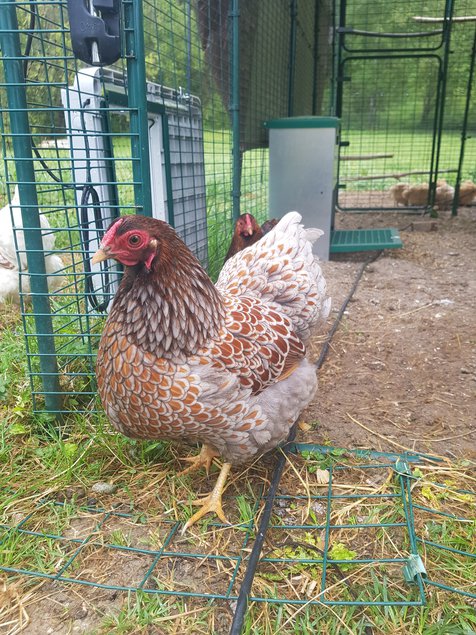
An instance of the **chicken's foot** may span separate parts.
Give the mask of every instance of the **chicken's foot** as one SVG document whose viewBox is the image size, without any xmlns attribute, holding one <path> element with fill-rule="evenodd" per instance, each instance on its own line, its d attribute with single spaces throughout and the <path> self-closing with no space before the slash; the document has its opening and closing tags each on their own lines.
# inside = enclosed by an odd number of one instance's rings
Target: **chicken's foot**
<svg viewBox="0 0 476 635">
<path fill-rule="evenodd" d="M 210 494 L 204 498 L 200 498 L 192 502 L 193 505 L 201 505 L 202 507 L 187 521 L 182 530 L 182 534 L 193 524 L 209 512 L 215 512 L 223 523 L 230 524 L 226 518 L 222 509 L 222 494 L 224 489 L 225 483 L 231 468 L 231 463 L 223 463 L 220 473 L 214 488 Z"/>
<path fill-rule="evenodd" d="M 205 466 L 206 473 L 208 474 L 214 457 L 216 457 L 220 455 L 208 445 L 204 444 L 201 449 L 200 454 L 192 457 L 188 457 L 180 458 L 179 460 L 192 463 L 189 467 L 181 471 L 176 475 L 182 476 L 203 466 Z"/>
</svg>

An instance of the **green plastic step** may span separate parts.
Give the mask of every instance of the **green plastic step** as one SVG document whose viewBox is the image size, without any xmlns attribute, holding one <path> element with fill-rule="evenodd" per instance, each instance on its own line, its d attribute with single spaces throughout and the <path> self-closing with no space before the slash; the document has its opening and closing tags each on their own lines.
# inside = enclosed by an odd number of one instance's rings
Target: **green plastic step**
<svg viewBox="0 0 476 635">
<path fill-rule="evenodd" d="M 340 253 L 371 250 L 376 250 L 392 248 L 401 248 L 403 245 L 398 230 L 394 228 L 382 228 L 380 229 L 339 230 L 334 230 L 331 232 L 330 253 Z"/>
</svg>

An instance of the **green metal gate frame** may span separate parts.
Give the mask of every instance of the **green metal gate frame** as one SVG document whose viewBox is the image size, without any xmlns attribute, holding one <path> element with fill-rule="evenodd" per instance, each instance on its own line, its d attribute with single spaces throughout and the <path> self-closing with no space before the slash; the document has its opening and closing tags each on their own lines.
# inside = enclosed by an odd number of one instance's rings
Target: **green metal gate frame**
<svg viewBox="0 0 476 635">
<path fill-rule="evenodd" d="M 473 94 L 475 73 L 476 61 L 476 19 L 474 25 L 474 32 L 472 49 L 470 57 L 470 64 L 468 80 L 468 88 L 467 92 L 462 125 L 460 153 L 459 157 L 455 193 L 452 209 L 452 214 L 453 216 L 457 215 L 458 202 L 459 192 L 465 155 L 465 144 L 468 138 L 468 130 L 471 101 Z"/>
<path fill-rule="evenodd" d="M 339 23 L 336 29 L 337 34 L 336 77 L 335 106 L 336 116 L 342 120 L 344 93 L 344 83 L 350 79 L 345 73 L 345 64 L 351 61 L 367 60 L 422 59 L 436 59 L 439 65 L 438 80 L 436 90 L 435 110 L 433 117 L 432 148 L 429 169 L 429 195 L 427 207 L 431 209 L 434 204 L 443 130 L 446 87 L 452 27 L 452 18 L 454 6 L 454 0 L 445 0 L 444 21 L 441 29 L 420 33 L 383 33 L 369 32 L 355 29 L 351 26 L 347 26 L 347 6 L 354 0 L 335 0 L 336 12 L 339 17 Z M 353 35 L 368 37 L 391 38 L 413 37 L 426 38 L 441 36 L 439 43 L 434 45 L 415 47 L 404 47 L 392 49 L 391 53 L 378 48 L 369 48 L 362 51 L 358 49 L 353 49 L 347 45 L 347 38 Z M 337 207 L 343 211 L 370 211 L 376 208 L 339 208 L 339 192 L 343 186 L 339 181 L 338 174 Z M 349 145 L 345 139 L 340 140 L 338 165 L 340 166 L 342 155 L 340 149 Z M 464 143 L 467 124 L 467 113 L 462 138 L 461 155 L 464 155 Z M 459 169 L 454 171 L 458 174 L 458 185 L 461 172 L 462 159 L 461 157 Z M 470 90 L 468 90 L 467 107 L 469 111 Z M 395 211 L 402 211 L 402 208 L 394 207 Z M 454 214 L 457 199 L 455 194 Z M 393 208 L 385 208 L 388 212 Z M 472 68 L 474 69 L 474 58 Z M 407 207 L 404 211 L 409 211 Z"/>
</svg>

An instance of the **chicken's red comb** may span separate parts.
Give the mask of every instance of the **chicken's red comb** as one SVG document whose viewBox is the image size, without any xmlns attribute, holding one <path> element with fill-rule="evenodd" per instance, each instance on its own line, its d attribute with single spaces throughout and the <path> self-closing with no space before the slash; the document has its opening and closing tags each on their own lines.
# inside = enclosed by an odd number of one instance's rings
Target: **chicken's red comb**
<svg viewBox="0 0 476 635">
<path fill-rule="evenodd" d="M 101 246 L 107 246 L 111 244 L 114 240 L 116 236 L 117 232 L 119 228 L 124 222 L 125 218 L 119 218 L 113 222 L 107 230 L 101 242 Z"/>
<path fill-rule="evenodd" d="M 247 213 L 246 212 L 243 216 L 243 218 L 245 222 L 245 227 L 249 228 L 254 229 L 254 223 L 255 219 L 254 218 L 251 214 Z"/>
</svg>

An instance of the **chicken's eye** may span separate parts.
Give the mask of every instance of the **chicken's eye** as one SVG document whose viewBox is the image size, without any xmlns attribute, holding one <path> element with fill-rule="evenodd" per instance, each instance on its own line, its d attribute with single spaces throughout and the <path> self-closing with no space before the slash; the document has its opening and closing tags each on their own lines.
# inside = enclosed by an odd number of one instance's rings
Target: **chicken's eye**
<svg viewBox="0 0 476 635">
<path fill-rule="evenodd" d="M 137 246 L 140 243 L 141 239 L 139 235 L 134 235 L 133 233 L 128 239 L 129 244 L 133 246 Z"/>
</svg>

